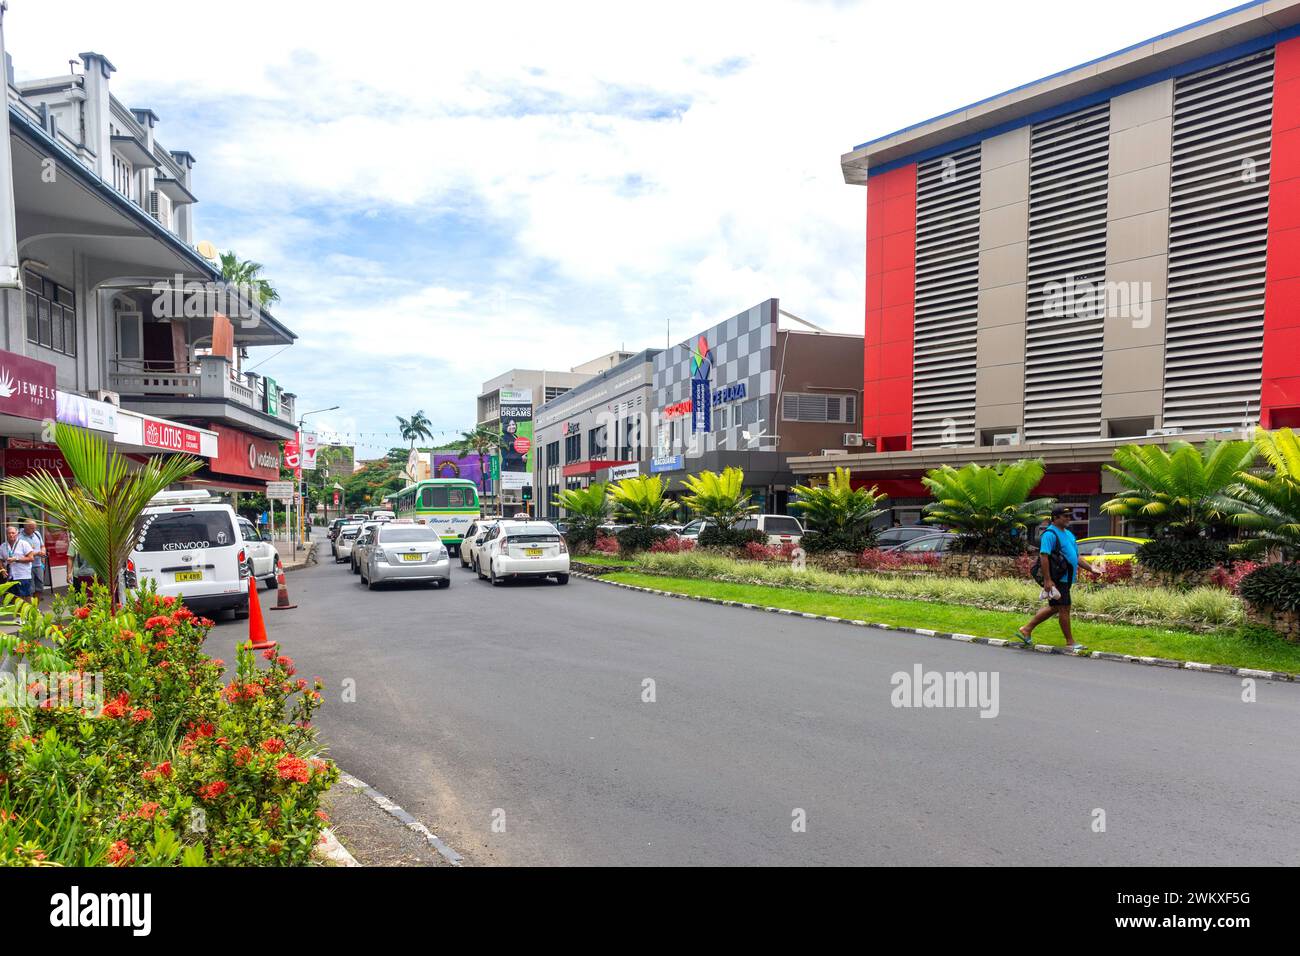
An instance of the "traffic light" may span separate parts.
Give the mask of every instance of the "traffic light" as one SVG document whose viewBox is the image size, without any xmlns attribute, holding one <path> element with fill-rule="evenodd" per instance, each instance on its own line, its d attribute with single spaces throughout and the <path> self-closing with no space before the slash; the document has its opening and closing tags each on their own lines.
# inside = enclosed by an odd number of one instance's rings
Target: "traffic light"
<svg viewBox="0 0 1300 956">
<path fill-rule="evenodd" d="M 522 487 L 522 501 L 529 502 L 532 500 L 532 487 L 528 485 Z"/>
</svg>

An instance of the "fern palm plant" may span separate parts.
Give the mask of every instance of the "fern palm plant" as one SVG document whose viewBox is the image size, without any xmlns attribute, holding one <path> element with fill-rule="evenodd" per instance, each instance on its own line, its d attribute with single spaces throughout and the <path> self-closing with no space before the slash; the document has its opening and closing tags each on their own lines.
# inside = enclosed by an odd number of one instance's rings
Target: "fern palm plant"
<svg viewBox="0 0 1300 956">
<path fill-rule="evenodd" d="M 971 462 L 959 469 L 946 465 L 929 472 L 921 479 L 936 500 L 923 507 L 926 522 L 945 526 L 958 535 L 954 550 L 998 554 L 1018 554 L 1027 546 L 1029 531 L 1049 515 L 1054 499 L 1044 497 L 1030 498 L 1032 491 L 1041 481 L 1045 472 L 1043 460 L 1024 459 L 1009 463 L 998 463 L 988 467 Z"/>
<path fill-rule="evenodd" d="M 558 493 L 551 503 L 565 510 L 565 516 L 571 527 L 566 537 L 571 545 L 581 544 L 594 544 L 598 527 L 610 514 L 609 488 L 606 483 L 595 482 L 587 488 L 566 489 Z"/>
<path fill-rule="evenodd" d="M 644 475 L 624 479 L 609 486 L 609 492 L 614 513 L 617 518 L 624 520 L 639 528 L 648 530 L 670 518 L 675 510 L 675 504 L 665 497 L 665 487 L 659 475 Z"/>
<path fill-rule="evenodd" d="M 1257 532 L 1259 541 L 1267 547 L 1279 547 L 1291 560 L 1300 557 L 1300 439 L 1292 429 L 1285 428 L 1274 431 L 1260 431 L 1256 437 L 1256 448 L 1271 468 L 1271 473 L 1262 475 L 1243 470 L 1237 483 L 1228 489 L 1225 508 L 1231 511 L 1232 523 L 1242 529 Z"/>
<path fill-rule="evenodd" d="M 0 494 L 40 507 L 49 514 L 54 524 L 70 532 L 80 554 L 99 579 L 110 587 L 115 602 L 120 599 L 119 587 L 120 573 L 137 540 L 136 520 L 151 498 L 201 467 L 202 461 L 187 455 L 152 456 L 138 468 L 89 431 L 63 424 L 56 424 L 55 440 L 73 475 L 73 481 L 41 469 L 27 477 L 11 477 L 0 480 Z"/>
<path fill-rule="evenodd" d="M 1189 540 L 1204 536 L 1221 537 L 1233 521 L 1232 515 L 1237 509 L 1227 494 L 1229 488 L 1237 484 L 1255 461 L 1257 453 L 1253 442 L 1210 440 L 1199 446 L 1183 441 L 1172 442 L 1167 448 L 1157 445 L 1124 445 L 1114 450 L 1114 463 L 1104 467 L 1118 478 L 1124 490 L 1101 506 L 1104 513 L 1126 518 L 1151 531 L 1153 536 Z"/>
<path fill-rule="evenodd" d="M 689 493 L 682 496 L 682 500 L 698 517 L 710 520 L 721 529 L 729 529 L 740 519 L 756 511 L 758 507 L 751 504 L 751 494 L 744 489 L 744 470 L 734 467 L 726 467 L 721 474 L 709 470 L 683 478 L 683 484 Z"/>
<path fill-rule="evenodd" d="M 817 533 L 805 540 L 806 548 L 816 550 L 825 545 L 827 549 L 861 551 L 871 546 L 874 538 L 871 522 L 885 512 L 879 505 L 888 498 L 878 492 L 878 486 L 853 488 L 850 469 L 838 467 L 828 477 L 825 486 L 798 485 L 793 488 L 791 507 L 800 511 L 806 525 Z"/>
</svg>

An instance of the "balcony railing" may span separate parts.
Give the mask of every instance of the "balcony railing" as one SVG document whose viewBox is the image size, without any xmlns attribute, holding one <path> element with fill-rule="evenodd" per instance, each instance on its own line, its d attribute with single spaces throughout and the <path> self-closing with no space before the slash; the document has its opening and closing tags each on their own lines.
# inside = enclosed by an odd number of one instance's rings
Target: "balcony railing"
<svg viewBox="0 0 1300 956">
<path fill-rule="evenodd" d="M 230 362 L 222 356 L 200 356 L 193 368 L 179 369 L 125 368 L 121 362 L 110 376 L 112 389 L 125 397 L 141 395 L 225 400 L 259 412 L 264 409 L 265 379 L 255 374 L 237 378 Z M 276 417 L 290 426 L 296 423 L 293 397 L 281 391 Z"/>
</svg>

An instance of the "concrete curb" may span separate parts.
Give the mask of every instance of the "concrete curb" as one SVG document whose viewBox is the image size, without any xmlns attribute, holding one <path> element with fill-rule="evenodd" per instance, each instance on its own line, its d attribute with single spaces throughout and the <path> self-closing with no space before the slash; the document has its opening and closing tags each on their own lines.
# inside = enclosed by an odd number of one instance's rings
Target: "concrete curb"
<svg viewBox="0 0 1300 956">
<path fill-rule="evenodd" d="M 1096 651 L 1073 653 L 1061 646 L 1036 644 L 1023 645 L 1016 641 L 907 627 L 815 614 L 696 595 L 690 595 L 607 580 L 602 576 L 579 572 L 571 572 L 573 576 L 615 587 L 673 598 L 786 615 L 849 625 L 997 647 L 1006 647 L 1066 657 L 1147 665 L 1191 671 L 1223 674 L 1288 683 L 1300 683 L 1300 676 L 1288 673 L 1179 660 Z"/>
<path fill-rule="evenodd" d="M 340 773 L 340 782 L 352 787 L 370 799 L 386 813 L 410 829 L 424 837 L 428 844 L 442 856 L 450 865 L 458 867 L 463 864 L 463 857 L 455 851 L 414 817 L 390 799 L 364 782 L 346 773 Z"/>
<path fill-rule="evenodd" d="M 337 839 L 330 828 L 324 828 L 321 840 L 313 849 L 313 855 L 324 862 L 338 866 L 357 867 L 362 866 L 352 855 Z"/>
</svg>

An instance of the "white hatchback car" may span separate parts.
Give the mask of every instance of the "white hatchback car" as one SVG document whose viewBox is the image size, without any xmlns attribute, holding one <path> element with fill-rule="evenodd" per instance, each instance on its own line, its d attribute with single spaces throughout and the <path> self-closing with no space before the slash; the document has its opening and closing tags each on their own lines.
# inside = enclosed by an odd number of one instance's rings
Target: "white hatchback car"
<svg viewBox="0 0 1300 956">
<path fill-rule="evenodd" d="M 540 521 L 507 520 L 499 522 L 488 531 L 477 553 L 477 570 L 480 578 L 488 578 L 495 587 L 508 578 L 553 576 L 560 585 L 567 584 L 569 578 L 570 560 L 567 545 L 556 527 L 548 522 Z"/>
<path fill-rule="evenodd" d="M 241 516 L 237 518 L 239 529 L 244 541 L 251 575 L 269 588 L 277 587 L 276 566 L 278 554 L 273 544 L 247 519 Z"/>
<path fill-rule="evenodd" d="M 463 568 L 478 570 L 476 564 L 478 547 L 477 540 L 485 535 L 486 531 L 500 519 L 494 517 L 480 518 L 472 522 L 464 535 L 459 552 L 460 561 Z"/>
<path fill-rule="evenodd" d="M 132 591 L 151 580 L 159 595 L 180 598 L 191 611 L 204 615 L 230 609 L 238 618 L 249 615 L 248 554 L 232 506 L 218 501 L 205 491 L 160 492 L 141 513 L 136 523 L 136 543 L 123 574 L 125 587 Z"/>
<path fill-rule="evenodd" d="M 335 564 L 351 560 L 351 552 L 361 528 L 361 523 L 348 522 L 340 526 L 339 532 L 333 544 Z"/>
</svg>

